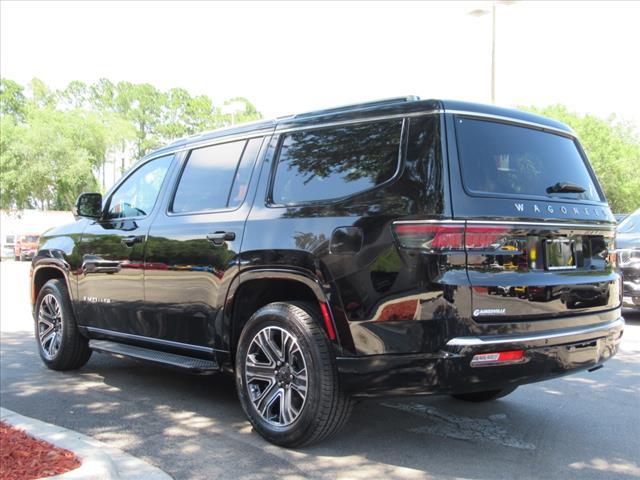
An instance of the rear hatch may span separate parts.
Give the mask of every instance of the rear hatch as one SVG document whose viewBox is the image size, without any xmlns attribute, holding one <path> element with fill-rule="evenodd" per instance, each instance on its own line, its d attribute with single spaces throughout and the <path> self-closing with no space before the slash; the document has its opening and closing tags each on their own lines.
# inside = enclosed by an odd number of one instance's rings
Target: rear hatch
<svg viewBox="0 0 640 480">
<path fill-rule="evenodd" d="M 578 142 L 570 132 L 547 126 L 467 114 L 448 115 L 448 124 L 455 135 L 450 144 L 453 217 L 460 220 L 464 233 L 468 278 L 472 288 L 472 316 L 475 321 L 492 323 L 542 320 L 570 315 L 595 313 L 616 308 L 620 303 L 620 281 L 616 272 L 613 240 L 615 222 L 592 170 Z"/>
</svg>

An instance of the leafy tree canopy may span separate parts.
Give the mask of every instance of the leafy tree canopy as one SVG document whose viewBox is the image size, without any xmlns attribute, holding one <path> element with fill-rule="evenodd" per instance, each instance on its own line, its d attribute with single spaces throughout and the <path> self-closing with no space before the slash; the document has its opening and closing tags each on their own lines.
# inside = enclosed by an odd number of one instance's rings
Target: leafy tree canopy
<svg viewBox="0 0 640 480">
<path fill-rule="evenodd" d="M 104 78 L 91 85 L 78 81 L 71 81 L 64 89 L 53 91 L 40 79 L 35 78 L 25 87 L 10 79 L 0 79 L 0 173 L 0 206 L 4 208 L 46 208 L 69 209 L 80 192 L 99 189 L 97 175 L 109 152 L 133 144 L 137 158 L 171 140 L 229 124 L 229 119 L 222 115 L 211 99 L 204 95 L 192 96 L 186 89 L 178 88 L 162 91 L 152 85 L 127 82 L 114 83 Z M 262 118 L 260 114 L 248 100 L 238 97 L 228 101 L 244 101 L 247 109 L 234 119 L 238 123 Z"/>
<path fill-rule="evenodd" d="M 640 140 L 637 132 L 631 124 L 621 122 L 614 116 L 604 119 L 591 115 L 582 115 L 569 111 L 564 105 L 554 105 L 543 108 L 527 107 L 525 109 L 560 121 L 568 125 L 576 132 L 605 193 L 608 201 L 613 211 L 623 213 L 631 212 L 640 207 Z"/>
</svg>

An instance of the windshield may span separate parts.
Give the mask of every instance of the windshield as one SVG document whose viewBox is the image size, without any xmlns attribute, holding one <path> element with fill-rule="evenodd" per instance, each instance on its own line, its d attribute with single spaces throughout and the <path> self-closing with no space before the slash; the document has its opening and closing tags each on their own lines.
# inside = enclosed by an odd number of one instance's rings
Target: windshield
<svg viewBox="0 0 640 480">
<path fill-rule="evenodd" d="M 619 225 L 617 229 L 618 233 L 640 233 L 640 208 L 632 214 L 625 218 Z"/>
<path fill-rule="evenodd" d="M 28 235 L 22 237 L 21 241 L 27 243 L 34 243 L 38 241 L 38 236 L 36 235 Z"/>
<path fill-rule="evenodd" d="M 530 128 L 489 121 L 460 117 L 456 117 L 456 127 L 464 186 L 473 193 L 527 196 L 580 200 L 603 201 L 575 143 L 571 138 Z"/>
</svg>

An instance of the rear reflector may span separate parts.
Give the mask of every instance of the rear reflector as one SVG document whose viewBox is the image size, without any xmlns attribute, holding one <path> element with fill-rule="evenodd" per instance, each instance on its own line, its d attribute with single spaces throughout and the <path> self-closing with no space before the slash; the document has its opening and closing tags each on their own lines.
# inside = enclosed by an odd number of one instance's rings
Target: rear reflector
<svg viewBox="0 0 640 480">
<path fill-rule="evenodd" d="M 524 360 L 524 350 L 513 350 L 515 351 L 510 351 L 487 353 L 474 355 L 471 362 L 471 366 L 479 366 L 491 364 L 492 365 L 497 364 L 514 363 L 518 363 Z"/>
<path fill-rule="evenodd" d="M 336 334 L 334 329 L 333 322 L 329 309 L 326 303 L 320 302 L 319 304 L 324 323 L 326 328 L 328 337 L 332 340 L 336 340 Z"/>
</svg>

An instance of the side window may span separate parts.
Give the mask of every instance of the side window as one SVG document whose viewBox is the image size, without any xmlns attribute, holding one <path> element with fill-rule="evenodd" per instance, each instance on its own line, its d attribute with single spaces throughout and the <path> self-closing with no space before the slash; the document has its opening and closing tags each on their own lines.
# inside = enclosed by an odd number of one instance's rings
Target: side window
<svg viewBox="0 0 640 480">
<path fill-rule="evenodd" d="M 281 142 L 277 167 L 272 190 L 272 201 L 277 204 L 292 204 L 333 199 L 342 197 L 370 189 L 385 182 L 393 177 L 398 167 L 402 124 L 402 119 L 372 123 L 340 126 L 315 130 L 295 132 L 285 135 Z"/>
<path fill-rule="evenodd" d="M 225 143 L 198 149 L 192 151 L 183 170 L 173 201 L 171 212 L 178 213 L 197 212 L 236 207 L 241 204 L 244 199 L 255 160 L 263 138 Z"/>
<path fill-rule="evenodd" d="M 166 174 L 173 159 L 173 155 L 170 155 L 149 161 L 139 168 L 124 181 L 112 195 L 109 202 L 109 209 L 107 214 L 107 218 L 111 219 L 137 217 L 144 216 L 151 212 L 157 199 L 162 184 Z"/>
<path fill-rule="evenodd" d="M 228 203 L 228 207 L 234 208 L 242 204 L 246 195 L 251 176 L 260 148 L 262 144 L 263 138 L 256 138 L 248 141 L 240 163 L 237 170 L 232 188 L 230 192 Z"/>
</svg>

